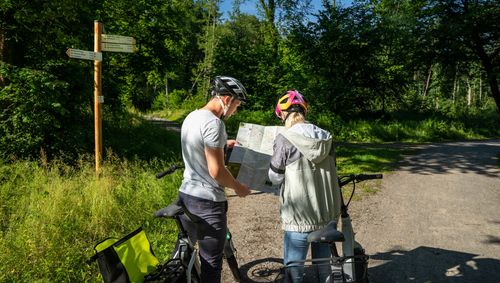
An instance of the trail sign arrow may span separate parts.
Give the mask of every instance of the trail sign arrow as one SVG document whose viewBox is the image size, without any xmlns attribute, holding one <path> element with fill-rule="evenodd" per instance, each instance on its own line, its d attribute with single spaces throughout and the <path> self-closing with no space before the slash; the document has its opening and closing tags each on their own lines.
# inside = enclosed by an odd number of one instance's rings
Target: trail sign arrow
<svg viewBox="0 0 500 283">
<path fill-rule="evenodd" d="M 135 46 L 126 44 L 106 43 L 102 43 L 102 51 L 117 52 L 124 52 L 131 53 L 135 51 Z"/>
<path fill-rule="evenodd" d="M 123 36 L 114 35 L 102 34 L 102 42 L 109 43 L 128 44 L 133 45 L 131 44 L 135 44 L 136 41 L 135 40 L 133 37 Z"/>
<path fill-rule="evenodd" d="M 89 60 L 102 61 L 102 53 L 99 52 L 85 51 L 86 50 L 72 49 L 71 48 L 67 50 L 66 53 L 70 58 L 82 59 Z"/>
</svg>

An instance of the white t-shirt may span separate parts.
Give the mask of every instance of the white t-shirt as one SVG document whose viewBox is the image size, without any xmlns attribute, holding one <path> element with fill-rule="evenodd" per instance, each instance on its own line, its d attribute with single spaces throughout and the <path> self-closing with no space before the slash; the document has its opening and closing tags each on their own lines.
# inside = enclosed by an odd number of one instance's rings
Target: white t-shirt
<svg viewBox="0 0 500 283">
<path fill-rule="evenodd" d="M 195 110 L 187 116 L 182 125 L 181 131 L 182 153 L 185 165 L 184 178 L 183 182 L 179 191 L 189 195 L 218 202 L 222 201 L 226 201 L 225 188 L 217 183 L 209 174 L 205 151 L 205 147 L 211 147 L 224 148 L 227 143 L 227 136 L 224 123 L 209 110 Z"/>
</svg>

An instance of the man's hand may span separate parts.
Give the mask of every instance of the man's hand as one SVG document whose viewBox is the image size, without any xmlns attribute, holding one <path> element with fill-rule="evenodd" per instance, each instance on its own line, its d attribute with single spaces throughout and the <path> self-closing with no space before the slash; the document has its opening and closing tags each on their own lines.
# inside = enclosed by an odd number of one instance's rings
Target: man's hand
<svg viewBox="0 0 500 283">
<path fill-rule="evenodd" d="M 251 193 L 251 191 L 248 186 L 242 183 L 239 183 L 242 185 L 237 189 L 235 189 L 236 194 L 240 197 L 245 197 Z"/>
<path fill-rule="evenodd" d="M 212 147 L 205 147 L 205 153 L 207 160 L 208 170 L 211 177 L 219 184 L 225 187 L 231 188 L 235 191 L 238 196 L 243 197 L 249 195 L 251 191 L 248 186 L 237 181 L 231 174 L 224 165 L 223 150 L 222 148 Z"/>
<path fill-rule="evenodd" d="M 227 146 L 228 148 L 232 148 L 236 145 L 240 145 L 242 144 L 235 140 L 227 140 Z"/>
</svg>

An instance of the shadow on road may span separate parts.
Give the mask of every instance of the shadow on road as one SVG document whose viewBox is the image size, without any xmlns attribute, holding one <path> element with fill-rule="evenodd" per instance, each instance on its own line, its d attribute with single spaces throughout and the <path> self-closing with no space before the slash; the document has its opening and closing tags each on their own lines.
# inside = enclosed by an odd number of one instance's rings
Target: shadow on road
<svg viewBox="0 0 500 283">
<path fill-rule="evenodd" d="M 481 174 L 490 177 L 499 177 L 499 173 L 497 156 L 500 152 L 500 141 L 476 141 L 435 144 L 428 145 L 425 149 L 421 150 L 417 155 L 408 156 L 406 161 L 399 165 L 398 170 L 410 171 L 415 174 L 429 175 L 436 174 L 449 174 L 458 172 L 465 173 L 472 173 Z"/>
<path fill-rule="evenodd" d="M 370 256 L 370 260 L 376 264 L 382 263 L 382 264 L 368 269 L 370 282 L 374 283 L 385 282 L 481 282 L 498 282 L 498 272 L 500 265 L 500 260 L 488 258 L 481 258 L 479 255 L 422 246 L 410 251 L 395 250 L 385 253 L 381 253 Z"/>
<path fill-rule="evenodd" d="M 431 247 L 422 246 L 410 251 L 395 249 L 386 253 L 380 253 L 370 256 L 370 261 L 376 265 L 368 269 L 370 283 L 418 282 L 483 282 L 498 282 L 498 273 L 500 265 L 500 259 L 482 258 L 479 255 L 435 248 Z M 280 272 L 283 266 L 283 260 L 278 258 L 265 258 L 250 262 L 240 267 L 242 278 L 241 282 L 247 283 L 266 282 L 273 282 Z M 308 281 L 306 283 L 317 283 Z"/>
<path fill-rule="evenodd" d="M 240 270 L 242 277 L 241 283 L 245 283 L 268 282 L 273 282 L 280 272 L 283 265 L 283 259 L 277 258 L 265 258 L 246 263 L 245 265 L 240 266 Z"/>
</svg>

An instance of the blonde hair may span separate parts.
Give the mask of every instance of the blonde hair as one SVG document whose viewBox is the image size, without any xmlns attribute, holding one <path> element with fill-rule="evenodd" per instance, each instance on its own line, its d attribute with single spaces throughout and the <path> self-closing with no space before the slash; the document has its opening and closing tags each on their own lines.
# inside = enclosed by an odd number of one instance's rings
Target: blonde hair
<svg viewBox="0 0 500 283">
<path fill-rule="evenodd" d="M 303 113 L 299 112 L 290 112 L 290 114 L 286 120 L 285 123 L 285 130 L 287 130 L 297 123 L 302 122 L 309 123 L 309 122 L 305 120 L 305 117 Z M 280 111 L 284 114 L 285 118 L 287 116 L 289 112 L 285 111 Z"/>
</svg>

